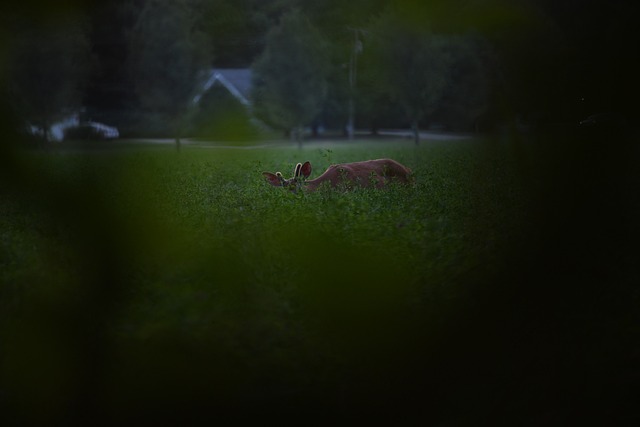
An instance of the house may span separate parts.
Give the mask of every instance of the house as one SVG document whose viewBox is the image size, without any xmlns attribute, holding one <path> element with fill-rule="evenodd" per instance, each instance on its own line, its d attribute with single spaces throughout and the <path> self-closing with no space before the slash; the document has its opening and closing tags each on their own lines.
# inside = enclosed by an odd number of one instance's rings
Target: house
<svg viewBox="0 0 640 427">
<path fill-rule="evenodd" d="M 193 99 L 193 104 L 198 106 L 193 120 L 195 136 L 213 139 L 236 140 L 253 140 L 258 137 L 261 132 L 269 131 L 269 127 L 253 114 L 251 93 L 252 89 L 252 70 L 248 68 L 236 68 L 222 69 L 214 68 L 203 73 L 200 79 L 201 89 Z"/>
<path fill-rule="evenodd" d="M 205 74 L 204 83 L 200 92 L 193 99 L 193 103 L 197 104 L 205 93 L 216 84 L 220 84 L 225 88 L 243 105 L 248 108 L 251 108 L 251 98 L 250 96 L 252 83 L 252 72 L 250 68 L 234 69 L 212 69 Z"/>
</svg>

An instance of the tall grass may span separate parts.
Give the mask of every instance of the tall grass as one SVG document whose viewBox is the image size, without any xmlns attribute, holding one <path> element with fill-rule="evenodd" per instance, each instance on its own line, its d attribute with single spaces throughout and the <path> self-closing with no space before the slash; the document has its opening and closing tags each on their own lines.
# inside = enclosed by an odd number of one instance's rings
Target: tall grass
<svg viewBox="0 0 640 427">
<path fill-rule="evenodd" d="M 16 417 L 37 422 L 74 422 L 98 412 L 108 424 L 122 416 L 166 422 L 184 422 L 213 410 L 212 416 L 301 418 L 304 425 L 340 417 L 419 417 L 427 423 L 491 418 L 499 407 L 531 414 L 528 398 L 538 402 L 550 388 L 551 380 L 539 380 L 531 391 L 518 388 L 537 358 L 530 359 L 512 345 L 532 349 L 518 334 L 536 334 L 532 301 L 544 300 L 531 289 L 550 277 L 524 278 L 521 272 L 534 269 L 538 260 L 521 260 L 521 256 L 539 257 L 537 243 L 539 214 L 533 203 L 544 180 L 522 171 L 526 165 L 516 151 L 491 141 L 428 142 L 418 148 L 404 142 L 309 145 L 301 150 L 285 146 L 254 149 L 222 149 L 204 145 L 170 149 L 59 150 L 21 154 L 12 180 L 5 180 L 0 194 L 1 334 L 4 349 L 0 367 L 0 395 Z M 262 170 L 289 172 L 296 162 L 311 160 L 316 177 L 330 164 L 383 157 L 391 157 L 414 170 L 415 186 L 393 186 L 387 190 L 363 189 L 294 194 L 270 186 L 261 179 Z"/>
</svg>

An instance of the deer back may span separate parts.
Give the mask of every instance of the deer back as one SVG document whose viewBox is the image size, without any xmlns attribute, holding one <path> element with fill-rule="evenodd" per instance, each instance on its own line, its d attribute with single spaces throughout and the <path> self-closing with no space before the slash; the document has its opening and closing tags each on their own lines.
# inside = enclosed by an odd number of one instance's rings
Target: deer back
<svg viewBox="0 0 640 427">
<path fill-rule="evenodd" d="M 351 184 L 355 184 L 365 188 L 374 186 L 377 188 L 382 188 L 390 181 L 396 181 L 400 183 L 408 183 L 410 179 L 411 171 L 410 169 L 392 159 L 378 159 L 359 162 L 347 163 L 332 165 L 320 176 L 317 178 L 306 182 L 308 190 L 313 191 L 319 187 L 323 182 L 328 182 L 331 187 L 336 187 L 342 183 Z"/>
</svg>

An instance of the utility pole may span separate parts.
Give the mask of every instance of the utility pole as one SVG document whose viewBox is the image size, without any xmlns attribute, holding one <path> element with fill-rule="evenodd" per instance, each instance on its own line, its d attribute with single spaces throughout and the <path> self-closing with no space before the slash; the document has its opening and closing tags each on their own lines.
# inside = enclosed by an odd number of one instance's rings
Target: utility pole
<svg viewBox="0 0 640 427">
<path fill-rule="evenodd" d="M 354 36 L 353 45 L 350 55 L 349 68 L 349 97 L 348 116 L 347 131 L 349 140 L 353 140 L 355 122 L 354 118 L 355 114 L 355 95 L 357 79 L 357 55 L 361 53 L 363 49 L 362 43 L 359 37 L 359 33 L 362 31 L 361 29 L 348 27 L 348 30 L 353 31 Z"/>
</svg>

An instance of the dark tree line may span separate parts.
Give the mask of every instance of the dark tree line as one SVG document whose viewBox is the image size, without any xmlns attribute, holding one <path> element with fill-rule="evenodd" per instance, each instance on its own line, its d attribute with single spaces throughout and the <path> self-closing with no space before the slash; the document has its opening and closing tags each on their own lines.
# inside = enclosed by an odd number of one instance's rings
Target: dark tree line
<svg viewBox="0 0 640 427">
<path fill-rule="evenodd" d="M 97 5 L 82 1 L 63 2 L 54 9 L 42 2 L 29 0 L 22 6 L 4 15 L 5 88 L 13 109 L 25 120 L 43 130 L 66 113 L 84 106 L 87 114 L 129 130 L 142 123 L 161 134 L 177 136 L 188 132 L 193 107 L 188 101 L 199 86 L 198 71 L 211 67 L 252 67 L 255 72 L 255 113 L 272 126 L 288 131 L 319 124 L 333 128 L 346 128 L 353 119 L 357 127 L 372 129 L 387 126 L 425 127 L 436 123 L 455 130 L 473 130 L 492 122 L 543 111 L 567 120 L 597 109 L 633 108 L 635 95 L 631 85 L 636 69 L 627 61 L 634 46 L 632 15 L 624 2 L 553 2 L 541 0 L 439 1 L 385 1 L 217 0 L 158 1 L 154 0 L 120 0 Z"/>
<path fill-rule="evenodd" d="M 51 126 L 57 120 L 82 105 L 82 98 L 88 83 L 88 78 L 92 65 L 86 27 L 80 16 L 72 15 L 64 16 L 61 22 L 41 21 L 30 27 L 12 26 L 12 42 L 9 47 L 6 71 L 7 84 L 5 88 L 9 99 L 13 100 L 13 106 L 35 131 L 48 138 Z"/>
</svg>

